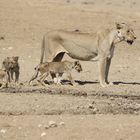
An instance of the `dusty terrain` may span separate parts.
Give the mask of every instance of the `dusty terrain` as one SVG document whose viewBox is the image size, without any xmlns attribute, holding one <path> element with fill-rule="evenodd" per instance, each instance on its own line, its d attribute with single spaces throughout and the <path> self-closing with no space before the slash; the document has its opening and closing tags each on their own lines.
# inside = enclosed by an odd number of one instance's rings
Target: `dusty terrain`
<svg viewBox="0 0 140 140">
<path fill-rule="evenodd" d="M 140 0 L 55 0 L 4 0 L 0 0 L 0 58 L 0 64 L 6 56 L 20 56 L 19 62 L 21 68 L 20 81 L 23 85 L 0 90 L 0 140 L 37 140 L 41 139 L 48 140 L 122 140 L 140 140 L 140 130 L 140 50 L 139 46 L 140 40 L 139 38 L 140 34 Z M 39 63 L 40 57 L 40 48 L 43 35 L 49 31 L 56 29 L 73 30 L 77 29 L 83 32 L 96 32 L 98 29 L 108 27 L 113 27 L 116 21 L 129 23 L 133 28 L 137 36 L 136 42 L 131 46 L 125 43 L 121 43 L 116 46 L 115 55 L 111 67 L 109 78 L 116 85 L 106 88 L 101 88 L 98 82 L 98 71 L 96 63 L 81 61 L 83 72 L 79 74 L 73 71 L 73 76 L 76 80 L 77 84 L 75 87 L 68 85 L 58 86 L 52 85 L 48 85 L 48 88 L 36 87 L 38 86 L 31 87 L 27 86 L 27 82 L 30 78 L 34 71 L 34 67 Z M 54 121 L 57 125 L 54 127 L 48 127 L 49 121 Z M 63 59 L 68 59 L 72 61 L 72 59 L 67 56 Z"/>
</svg>

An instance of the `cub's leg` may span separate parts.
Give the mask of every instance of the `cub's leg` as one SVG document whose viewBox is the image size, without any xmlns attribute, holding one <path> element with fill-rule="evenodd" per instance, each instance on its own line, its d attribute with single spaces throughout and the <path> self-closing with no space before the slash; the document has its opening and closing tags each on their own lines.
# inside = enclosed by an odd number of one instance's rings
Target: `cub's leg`
<svg viewBox="0 0 140 140">
<path fill-rule="evenodd" d="M 8 79 L 9 84 L 11 81 L 11 72 L 9 71 L 7 71 Z"/>
<path fill-rule="evenodd" d="M 4 88 L 4 84 L 5 86 L 4 82 L 4 78 L 1 78 L 0 81 L 0 85 L 1 83 L 0 89 Z"/>
<path fill-rule="evenodd" d="M 67 72 L 68 78 L 73 86 L 75 85 L 75 82 L 72 77 L 70 72 Z"/>
<path fill-rule="evenodd" d="M 61 82 L 63 73 L 58 73 L 56 76 L 57 80 L 56 84 L 59 85 L 61 85 Z"/>
<path fill-rule="evenodd" d="M 46 73 L 45 73 L 41 75 L 40 74 L 40 79 L 38 81 L 41 85 L 46 87 L 46 84 L 44 82 L 46 78 L 49 74 L 47 71 Z"/>
<path fill-rule="evenodd" d="M 15 72 L 15 83 L 18 83 L 19 79 L 19 73 L 20 75 L 19 70 Z"/>
<path fill-rule="evenodd" d="M 0 83 L 2 84 L 0 88 L 1 89 L 5 87 L 7 88 L 8 86 L 8 75 L 6 71 L 5 74 L 3 77 L 1 77 Z"/>
<path fill-rule="evenodd" d="M 14 74 L 13 70 L 10 71 L 11 77 L 12 82 L 14 80 L 13 75 Z"/>
</svg>

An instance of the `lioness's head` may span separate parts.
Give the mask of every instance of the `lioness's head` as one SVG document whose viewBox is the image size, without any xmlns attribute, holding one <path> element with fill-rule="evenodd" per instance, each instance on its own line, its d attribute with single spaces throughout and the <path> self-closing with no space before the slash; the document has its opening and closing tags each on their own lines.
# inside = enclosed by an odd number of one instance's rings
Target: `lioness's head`
<svg viewBox="0 0 140 140">
<path fill-rule="evenodd" d="M 76 72 L 81 72 L 82 71 L 82 67 L 79 61 L 75 61 L 74 64 L 74 68 L 78 71 Z"/>
<path fill-rule="evenodd" d="M 121 40 L 125 40 L 128 44 L 132 45 L 132 44 L 136 38 L 136 36 L 132 28 L 130 28 L 130 26 L 125 23 L 116 23 L 116 27 L 118 31 L 118 36 Z"/>
</svg>

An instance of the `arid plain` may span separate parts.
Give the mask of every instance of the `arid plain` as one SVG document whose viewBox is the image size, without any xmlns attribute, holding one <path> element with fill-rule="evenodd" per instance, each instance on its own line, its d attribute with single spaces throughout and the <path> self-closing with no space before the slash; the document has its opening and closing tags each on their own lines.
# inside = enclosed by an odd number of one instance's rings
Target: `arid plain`
<svg viewBox="0 0 140 140">
<path fill-rule="evenodd" d="M 19 56 L 20 70 L 20 80 L 21 86 L 0 90 L 0 140 L 83 140 L 140 140 L 139 130 L 140 131 L 140 50 L 140 43 L 140 1 L 138 0 L 55 0 L 4 0 L 0 0 L 0 58 L 1 56 L 0 63 L 2 63 L 3 59 L 8 56 Z M 134 30 L 137 38 L 133 45 L 130 46 L 126 43 L 121 43 L 116 46 L 115 52 L 110 71 L 109 78 L 116 85 L 105 88 L 100 87 L 98 80 L 98 70 L 97 63 L 80 61 L 84 70 L 81 73 L 71 72 L 77 83 L 75 87 L 68 85 L 57 86 L 55 85 L 50 85 L 46 88 L 34 86 L 28 86 L 27 83 L 34 71 L 34 67 L 40 62 L 41 44 L 43 35 L 52 30 L 61 29 L 71 31 L 77 29 L 81 32 L 95 32 L 104 28 L 111 28 L 115 26 L 115 22 L 125 22 L 130 24 Z M 56 124 L 55 127 L 48 127 L 49 123 L 53 121 Z M 63 58 L 71 61 L 75 61 L 67 56 Z"/>
</svg>

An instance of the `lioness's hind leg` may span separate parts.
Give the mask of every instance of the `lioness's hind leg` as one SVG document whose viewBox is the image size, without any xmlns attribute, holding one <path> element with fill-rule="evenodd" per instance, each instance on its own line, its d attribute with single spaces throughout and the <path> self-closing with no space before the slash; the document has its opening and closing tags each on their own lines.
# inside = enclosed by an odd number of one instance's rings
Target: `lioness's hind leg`
<svg viewBox="0 0 140 140">
<path fill-rule="evenodd" d="M 53 62 L 59 62 L 63 59 L 64 53 L 65 52 L 62 52 L 58 54 L 57 53 L 56 57 L 53 58 Z M 56 74 L 52 73 L 51 72 L 51 76 L 54 81 L 54 78 L 56 78 Z"/>
<path fill-rule="evenodd" d="M 53 60 L 53 62 L 59 62 L 63 59 L 64 53 L 65 52 L 62 52 L 58 54 L 57 55 Z"/>
</svg>

